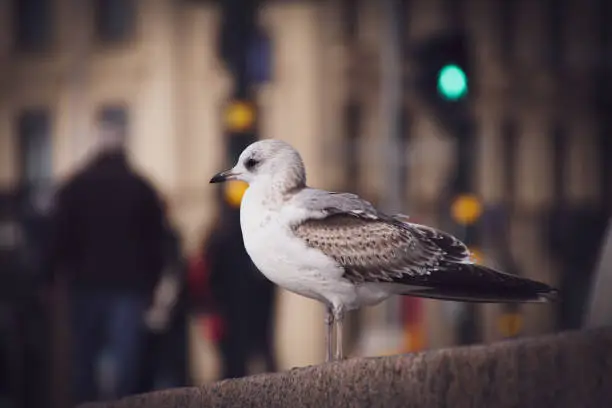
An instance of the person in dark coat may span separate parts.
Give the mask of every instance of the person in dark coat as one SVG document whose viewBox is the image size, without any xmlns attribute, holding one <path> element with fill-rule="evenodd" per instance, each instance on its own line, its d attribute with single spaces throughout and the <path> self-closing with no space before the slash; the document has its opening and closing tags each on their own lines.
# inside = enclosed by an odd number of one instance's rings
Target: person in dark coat
<svg viewBox="0 0 612 408">
<path fill-rule="evenodd" d="M 146 315 L 146 320 L 148 332 L 143 364 L 141 368 L 140 393 L 163 389 L 187 386 L 189 381 L 188 374 L 187 341 L 187 319 L 188 309 L 186 280 L 187 266 L 183 256 L 180 236 L 166 215 L 164 239 L 164 271 L 156 289 L 153 303 Z"/>
<path fill-rule="evenodd" d="M 63 274 L 69 286 L 73 347 L 73 386 L 76 402 L 96 400 L 99 396 L 96 380 L 96 364 L 102 352 L 109 351 L 114 363 L 114 391 L 110 398 L 119 398 L 137 391 L 140 360 L 145 341 L 144 315 L 150 303 L 154 287 L 158 281 L 163 265 L 164 217 L 160 200 L 155 190 L 147 180 L 132 169 L 120 140 L 122 136 L 118 130 L 106 128 L 106 141 L 97 156 L 83 169 L 62 186 L 56 197 L 51 258 L 53 275 Z"/>
<path fill-rule="evenodd" d="M 212 231 L 204 249 L 205 257 L 210 267 L 210 283 L 215 303 L 224 321 L 225 329 L 219 343 L 223 364 L 222 378 L 235 378 L 247 375 L 247 366 L 250 358 L 257 355 L 263 357 L 266 371 L 276 371 L 276 364 L 273 348 L 273 317 L 275 290 L 274 285 L 259 272 L 249 258 L 244 247 L 238 217 L 228 211 L 222 215 L 222 220 Z"/>
</svg>

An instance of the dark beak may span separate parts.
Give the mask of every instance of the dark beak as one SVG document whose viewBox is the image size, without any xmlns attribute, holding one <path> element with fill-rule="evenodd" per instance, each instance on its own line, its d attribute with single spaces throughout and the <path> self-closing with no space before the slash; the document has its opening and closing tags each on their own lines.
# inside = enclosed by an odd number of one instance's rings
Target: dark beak
<svg viewBox="0 0 612 408">
<path fill-rule="evenodd" d="M 235 175 L 230 171 L 232 170 L 228 170 L 219 173 L 212 177 L 209 183 L 218 183 L 225 182 L 225 181 L 233 179 Z"/>
</svg>

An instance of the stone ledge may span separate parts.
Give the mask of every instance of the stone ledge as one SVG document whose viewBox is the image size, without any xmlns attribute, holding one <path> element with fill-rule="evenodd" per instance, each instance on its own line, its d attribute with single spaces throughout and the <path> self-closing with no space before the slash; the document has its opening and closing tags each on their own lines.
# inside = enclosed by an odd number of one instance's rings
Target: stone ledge
<svg viewBox="0 0 612 408">
<path fill-rule="evenodd" d="M 151 408 L 250 407 L 413 407 L 541 408 L 545 407 L 566 408 L 600 408 L 611 405 L 612 397 L 612 328 L 608 328 L 507 341 L 493 344 L 437 350 L 413 354 L 372 358 L 360 358 L 291 370 L 287 372 L 257 375 L 241 379 L 223 381 L 203 386 L 170 390 L 135 396 L 114 402 L 85 404 L 80 408 L 126 408 L 147 407 Z"/>
</svg>

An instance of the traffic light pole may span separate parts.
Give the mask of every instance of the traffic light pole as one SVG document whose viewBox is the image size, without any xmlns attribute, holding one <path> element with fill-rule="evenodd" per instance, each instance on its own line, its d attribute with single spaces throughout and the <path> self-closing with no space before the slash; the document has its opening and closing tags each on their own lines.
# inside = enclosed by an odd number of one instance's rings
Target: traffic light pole
<svg viewBox="0 0 612 408">
<path fill-rule="evenodd" d="M 456 175 L 453 181 L 452 192 L 454 197 L 461 197 L 470 196 L 475 193 L 475 182 L 474 171 L 477 160 L 477 150 L 474 122 L 470 115 L 466 115 L 456 124 L 457 158 L 457 168 Z M 473 303 L 463 303 L 461 318 L 458 324 L 458 342 L 461 344 L 472 344 L 479 340 L 477 320 L 476 317 L 477 310 Z M 458 231 L 462 231 L 462 238 L 466 245 L 472 250 L 476 250 L 479 246 L 479 232 L 476 223 L 474 222 L 463 225 L 456 223 L 456 227 Z"/>
<path fill-rule="evenodd" d="M 382 59 L 381 64 L 382 70 L 381 105 L 386 131 L 386 151 L 384 155 L 387 166 L 386 185 L 388 186 L 385 196 L 384 208 L 390 213 L 403 212 L 403 198 L 399 193 L 404 189 L 399 184 L 401 180 L 399 169 L 403 152 L 399 151 L 400 137 L 400 125 L 402 85 L 402 73 L 401 42 L 399 38 L 398 0 L 385 0 L 384 8 L 386 17 L 385 32 L 381 54 Z"/>
<path fill-rule="evenodd" d="M 506 193 L 506 204 L 498 208 L 497 219 L 495 223 L 495 230 L 487 229 L 492 233 L 491 237 L 487 235 L 486 239 L 493 247 L 500 266 L 504 272 L 521 276 L 522 272 L 511 250 L 510 229 L 510 220 L 516 206 L 517 182 L 516 178 L 517 156 L 517 146 L 519 139 L 515 121 L 509 119 L 504 122 L 502 126 L 504 182 Z M 504 338 L 512 338 L 520 335 L 522 318 L 520 305 L 516 303 L 507 303 L 500 305 L 501 311 L 500 320 L 498 326 Z"/>
<path fill-rule="evenodd" d="M 404 54 L 405 49 L 404 44 L 406 29 L 406 14 L 403 0 L 385 0 L 383 5 L 386 23 L 383 28 L 383 44 L 381 52 L 382 83 L 380 96 L 381 110 L 386 138 L 385 149 L 383 155 L 387 166 L 385 200 L 382 204 L 388 213 L 405 213 L 405 178 L 402 174 L 405 169 L 405 149 L 402 149 L 404 139 L 402 134 L 403 114 L 404 106 L 402 102 Z M 401 301 L 398 297 L 387 302 L 386 322 L 391 329 L 390 336 L 398 336 L 391 341 L 401 347 L 403 332 L 402 312 Z"/>
<path fill-rule="evenodd" d="M 223 0 L 221 4 L 222 14 L 222 21 L 220 53 L 233 80 L 233 92 L 224 110 L 227 160 L 232 166 L 238 158 L 242 150 L 257 139 L 257 113 L 255 99 L 248 68 L 248 55 L 256 33 L 256 18 L 258 6 L 258 0 Z M 237 208 L 227 204 L 226 200 L 222 200 L 223 209 L 237 212 Z"/>
</svg>

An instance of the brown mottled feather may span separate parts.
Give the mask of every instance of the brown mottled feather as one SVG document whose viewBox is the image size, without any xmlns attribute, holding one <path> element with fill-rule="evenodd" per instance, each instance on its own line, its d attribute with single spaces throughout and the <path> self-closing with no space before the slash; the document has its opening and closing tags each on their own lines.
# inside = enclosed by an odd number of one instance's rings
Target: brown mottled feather
<svg viewBox="0 0 612 408">
<path fill-rule="evenodd" d="M 406 285 L 411 288 L 407 294 L 422 297 L 481 302 L 539 301 L 556 298 L 556 290 L 545 284 L 494 270 L 485 266 L 469 263 L 469 252 L 465 245 L 449 234 L 421 225 L 405 222 L 402 218 L 368 213 L 333 213 L 322 219 L 311 219 L 294 226 L 294 233 L 312 247 L 318 249 L 335 260 L 344 270 L 344 278 L 355 284 L 366 283 L 388 283 Z"/>
<path fill-rule="evenodd" d="M 346 269 L 345 277 L 354 283 L 371 282 L 392 282 L 406 275 L 411 276 L 428 275 L 445 263 L 465 261 L 469 255 L 467 248 L 458 240 L 449 235 L 424 226 L 403 222 L 395 218 L 365 218 L 348 214 L 335 214 L 320 220 L 312 219 L 295 226 L 294 233 L 310 246 L 318 249 L 335 260 Z"/>
</svg>

